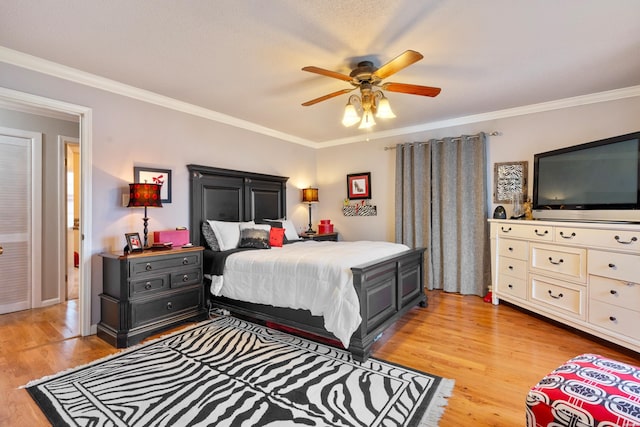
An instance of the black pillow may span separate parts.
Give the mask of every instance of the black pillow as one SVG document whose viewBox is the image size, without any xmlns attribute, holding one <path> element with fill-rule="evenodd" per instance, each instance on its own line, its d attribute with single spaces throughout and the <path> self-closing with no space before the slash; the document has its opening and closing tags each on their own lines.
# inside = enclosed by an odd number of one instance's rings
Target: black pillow
<svg viewBox="0 0 640 427">
<path fill-rule="evenodd" d="M 202 234 L 209 248 L 214 251 L 220 251 L 220 247 L 218 243 L 217 239 L 210 224 L 206 220 L 202 224 Z"/>
</svg>

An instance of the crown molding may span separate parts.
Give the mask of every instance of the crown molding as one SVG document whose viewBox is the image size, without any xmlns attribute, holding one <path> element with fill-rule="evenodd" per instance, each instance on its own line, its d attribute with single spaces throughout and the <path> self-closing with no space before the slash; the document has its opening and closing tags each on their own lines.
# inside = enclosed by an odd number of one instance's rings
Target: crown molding
<svg viewBox="0 0 640 427">
<path fill-rule="evenodd" d="M 372 140 L 398 136 L 475 123 L 544 112 L 567 108 L 640 96 L 640 85 L 630 87 L 546 102 L 479 114 L 466 116 L 445 120 L 430 122 L 414 126 L 394 129 L 378 132 L 373 132 L 365 135 L 325 141 L 321 143 L 322 148 Z"/>
<path fill-rule="evenodd" d="M 350 137 L 316 142 L 272 129 L 254 123 L 145 90 L 102 77 L 4 47 L 0 45 L 0 61 L 13 65 L 134 99 L 261 134 L 289 142 L 317 149 L 359 142 L 417 133 L 450 127 L 542 112 L 632 97 L 640 96 L 640 85 L 636 86 L 546 102 L 496 111 L 425 123 L 419 125 L 376 132 Z"/>
<path fill-rule="evenodd" d="M 121 83 L 117 81 L 79 70 L 34 56 L 0 46 L 0 61 L 6 63 L 80 84 L 123 96 L 203 118 L 290 142 L 311 147 L 317 147 L 317 143 L 250 122 L 208 109 L 149 91 Z"/>
</svg>

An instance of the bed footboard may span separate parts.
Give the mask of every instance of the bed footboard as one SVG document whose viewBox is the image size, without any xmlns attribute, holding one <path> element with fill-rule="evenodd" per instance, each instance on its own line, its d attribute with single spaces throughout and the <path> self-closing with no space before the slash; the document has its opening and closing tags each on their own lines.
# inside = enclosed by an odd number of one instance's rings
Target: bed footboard
<svg viewBox="0 0 640 427">
<path fill-rule="evenodd" d="M 356 360 L 365 360 L 369 357 L 373 343 L 382 333 L 386 329 L 414 306 L 426 307 L 427 303 L 424 287 L 424 248 L 418 248 L 368 264 L 352 267 L 354 285 L 360 301 L 362 322 L 352 337 L 350 349 Z"/>
<path fill-rule="evenodd" d="M 417 248 L 367 264 L 352 267 L 354 285 L 360 302 L 362 322 L 352 336 L 349 348 L 354 360 L 362 362 L 370 356 L 373 343 L 388 327 L 414 306 L 426 307 L 426 296 L 424 290 L 424 248 Z M 335 340 L 335 336 L 324 329 L 322 316 L 314 316 L 307 310 L 298 310 L 244 302 L 222 297 L 211 297 L 213 306 L 228 310 L 232 313 L 267 322 L 272 322 L 316 335 Z"/>
</svg>

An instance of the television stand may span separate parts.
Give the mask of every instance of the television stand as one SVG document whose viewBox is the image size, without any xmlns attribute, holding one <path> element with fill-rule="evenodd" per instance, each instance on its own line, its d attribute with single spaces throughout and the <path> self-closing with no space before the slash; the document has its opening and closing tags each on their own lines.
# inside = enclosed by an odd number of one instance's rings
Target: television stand
<svg viewBox="0 0 640 427">
<path fill-rule="evenodd" d="M 636 326 L 640 315 L 640 224 L 549 221 L 496 220 L 491 218 L 492 294 L 494 305 L 503 300 L 548 318 L 640 353 L 640 329 Z"/>
</svg>

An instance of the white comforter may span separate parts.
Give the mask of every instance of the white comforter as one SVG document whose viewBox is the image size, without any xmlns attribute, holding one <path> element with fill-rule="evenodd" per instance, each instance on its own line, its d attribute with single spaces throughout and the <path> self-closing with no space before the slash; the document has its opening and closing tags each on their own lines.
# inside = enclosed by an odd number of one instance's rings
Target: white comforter
<svg viewBox="0 0 640 427">
<path fill-rule="evenodd" d="M 353 284 L 353 277 L 350 268 L 408 250 L 408 246 L 388 242 L 370 241 L 344 242 L 305 241 L 264 250 L 243 251 L 230 255 L 226 261 L 223 276 L 214 277 L 211 286 L 212 294 L 238 300 L 275 306 L 309 310 L 314 315 L 323 315 L 325 328 L 333 333 L 347 349 L 351 336 L 361 322 L 359 302 Z"/>
</svg>

